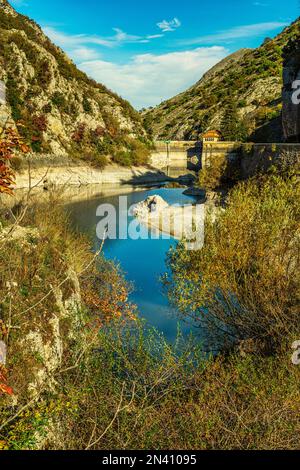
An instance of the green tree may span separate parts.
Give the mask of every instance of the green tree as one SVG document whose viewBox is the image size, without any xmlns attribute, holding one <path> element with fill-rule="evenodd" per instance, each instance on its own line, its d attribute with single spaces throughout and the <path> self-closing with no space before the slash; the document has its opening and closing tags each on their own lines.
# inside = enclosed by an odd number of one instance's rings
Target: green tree
<svg viewBox="0 0 300 470">
<path fill-rule="evenodd" d="M 219 214 L 216 220 L 208 215 L 205 225 L 205 241 L 203 249 L 198 251 L 187 251 L 183 244 L 171 252 L 168 259 L 171 276 L 167 276 L 167 288 L 171 300 L 185 317 L 192 317 L 195 323 L 206 329 L 210 345 L 217 349 L 247 339 L 258 341 L 261 347 L 273 351 L 291 334 L 297 334 L 299 323 L 298 313 L 299 294 L 299 239 L 298 235 L 300 211 L 299 196 L 300 184 L 296 177 L 275 174 L 238 185 L 229 193 L 226 210 Z"/>
<path fill-rule="evenodd" d="M 229 101 L 225 109 L 222 121 L 221 122 L 221 130 L 225 140 L 230 141 L 245 141 L 247 138 L 247 130 L 245 125 L 243 121 L 239 117 L 237 109 L 237 104 L 233 101 Z"/>
</svg>

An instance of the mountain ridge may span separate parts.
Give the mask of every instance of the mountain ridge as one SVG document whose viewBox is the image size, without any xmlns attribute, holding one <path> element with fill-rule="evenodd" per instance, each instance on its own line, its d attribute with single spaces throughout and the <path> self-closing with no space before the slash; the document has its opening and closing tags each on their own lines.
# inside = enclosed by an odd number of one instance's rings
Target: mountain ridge
<svg viewBox="0 0 300 470">
<path fill-rule="evenodd" d="M 245 129 L 246 140 L 273 142 L 282 140 L 281 112 L 282 104 L 281 96 L 283 83 L 282 79 L 283 65 L 283 49 L 293 36 L 299 37 L 299 28 L 300 22 L 299 18 L 287 27 L 273 39 L 266 39 L 262 45 L 255 49 L 242 49 L 228 56 L 211 69 L 194 85 L 184 92 L 162 103 L 156 107 L 143 112 L 144 123 L 155 139 L 188 140 L 198 140 L 206 130 L 214 128 L 220 129 L 224 118 L 224 111 L 229 102 L 235 105 L 238 118 Z"/>
</svg>

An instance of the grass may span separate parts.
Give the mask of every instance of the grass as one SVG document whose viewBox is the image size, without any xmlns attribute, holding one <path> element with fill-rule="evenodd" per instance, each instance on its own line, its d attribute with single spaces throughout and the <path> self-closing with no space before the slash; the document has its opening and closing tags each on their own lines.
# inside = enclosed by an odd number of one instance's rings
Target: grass
<svg viewBox="0 0 300 470">
<path fill-rule="evenodd" d="M 181 450 L 240 449 L 299 449 L 299 388 L 300 370 L 291 363 L 290 351 L 279 351 L 272 357 L 265 358 L 254 355 L 245 357 L 235 354 L 205 361 L 193 343 L 180 342 L 177 349 L 169 346 L 155 333 L 145 336 L 140 326 L 125 330 L 117 325 L 99 333 L 97 348 L 83 359 L 78 368 L 61 376 L 59 393 L 44 395 L 42 400 L 16 420 L 6 431 L 8 435 L 7 445 L 13 448 L 36 448 L 37 443 L 33 438 L 34 432 L 45 433 L 51 423 L 50 430 L 43 440 L 43 449 L 96 449 L 100 450 L 129 449 Z"/>
</svg>

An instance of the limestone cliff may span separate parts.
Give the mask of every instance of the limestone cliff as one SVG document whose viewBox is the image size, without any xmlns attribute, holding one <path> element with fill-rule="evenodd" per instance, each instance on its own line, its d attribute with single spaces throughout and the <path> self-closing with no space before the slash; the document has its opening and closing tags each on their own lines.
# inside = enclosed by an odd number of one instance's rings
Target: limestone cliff
<svg viewBox="0 0 300 470">
<path fill-rule="evenodd" d="M 145 125 L 152 130 L 154 137 L 160 139 L 183 140 L 197 140 L 208 128 L 221 128 L 225 108 L 228 103 L 234 103 L 238 118 L 242 124 L 248 139 L 259 142 L 280 142 L 282 138 L 281 116 L 282 102 L 281 96 L 282 88 L 282 51 L 290 39 L 297 36 L 300 23 L 299 19 L 273 39 L 267 39 L 258 49 L 243 49 L 228 57 L 204 75 L 200 81 L 186 91 L 154 108 L 143 113 Z"/>
<path fill-rule="evenodd" d="M 100 84 L 95 82 L 78 69 L 62 50 L 51 42 L 36 23 L 15 11 L 6 0 L 0 0 L 0 79 L 6 86 L 6 106 L 0 104 L 0 125 L 8 119 L 16 124 L 20 132 L 31 146 L 33 151 L 60 154 L 83 154 L 110 155 L 122 151 L 140 149 L 146 140 L 146 135 L 139 115 L 130 104 Z"/>
</svg>

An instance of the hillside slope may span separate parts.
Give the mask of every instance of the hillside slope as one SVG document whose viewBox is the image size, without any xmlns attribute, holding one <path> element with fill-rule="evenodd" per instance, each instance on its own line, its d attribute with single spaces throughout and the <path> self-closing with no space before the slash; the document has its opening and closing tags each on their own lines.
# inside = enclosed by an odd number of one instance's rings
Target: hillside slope
<svg viewBox="0 0 300 470">
<path fill-rule="evenodd" d="M 25 139 L 32 147 L 33 151 L 58 154 L 66 154 L 85 158 L 101 165 L 105 164 L 106 155 L 112 156 L 114 161 L 126 165 L 143 163 L 147 156 L 147 138 L 139 115 L 130 104 L 79 71 L 65 53 L 48 39 L 36 23 L 15 11 L 6 0 L 0 0 L 0 79 L 6 84 L 6 106 L 0 106 L 0 125 L 9 120 L 14 122 Z"/>
<path fill-rule="evenodd" d="M 256 49 L 243 49 L 228 57 L 204 75 L 200 81 L 186 91 L 154 108 L 146 111 L 143 116 L 146 127 L 151 130 L 155 138 L 180 140 L 185 139 L 198 139 L 202 133 L 208 129 L 221 127 L 225 109 L 229 102 L 235 106 L 237 115 L 245 130 L 245 137 L 253 140 L 280 141 L 282 137 L 281 122 L 282 94 L 282 53 L 283 49 L 291 38 L 299 36 L 299 29 L 300 21 L 299 19 L 272 40 L 266 40 L 263 45 Z"/>
</svg>

